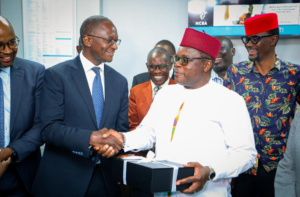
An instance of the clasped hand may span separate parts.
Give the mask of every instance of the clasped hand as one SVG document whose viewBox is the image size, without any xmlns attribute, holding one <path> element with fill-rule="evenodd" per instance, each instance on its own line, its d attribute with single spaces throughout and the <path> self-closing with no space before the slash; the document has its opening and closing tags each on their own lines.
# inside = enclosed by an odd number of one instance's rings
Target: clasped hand
<svg viewBox="0 0 300 197">
<path fill-rule="evenodd" d="M 108 158 L 113 156 L 119 152 L 122 149 L 123 145 L 123 141 L 124 141 L 121 134 L 116 131 L 112 129 L 103 128 L 103 129 L 97 131 L 93 131 L 90 137 L 90 145 L 92 145 L 94 150 L 95 150 L 104 157 L 106 157 Z"/>
</svg>

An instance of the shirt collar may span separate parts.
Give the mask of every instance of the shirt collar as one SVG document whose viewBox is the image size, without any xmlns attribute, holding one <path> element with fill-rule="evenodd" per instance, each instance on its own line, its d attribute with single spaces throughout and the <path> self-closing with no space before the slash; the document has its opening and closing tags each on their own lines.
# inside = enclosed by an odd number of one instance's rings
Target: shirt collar
<svg viewBox="0 0 300 197">
<path fill-rule="evenodd" d="M 211 71 L 211 80 L 214 80 L 215 78 L 219 79 L 223 81 L 224 80 L 220 77 L 219 77 L 217 73 L 212 70 Z"/>
<path fill-rule="evenodd" d="M 6 73 L 10 76 L 11 68 L 12 67 L 7 67 L 3 68 L 0 68 L 0 70 L 5 72 Z"/>
<path fill-rule="evenodd" d="M 89 71 L 94 67 L 95 67 L 95 65 L 85 57 L 84 56 L 82 52 L 80 54 L 80 59 L 84 69 L 85 73 Z M 100 71 L 101 69 L 103 73 L 104 71 L 104 63 L 100 63 L 102 64 L 98 65 L 100 67 Z"/>
<path fill-rule="evenodd" d="M 273 68 L 270 70 L 275 69 L 277 69 L 279 72 L 281 68 L 281 65 L 279 57 L 276 53 L 275 55 L 276 57 L 276 61 Z M 258 73 L 255 69 L 254 71 L 254 61 L 250 61 L 250 65 L 249 63 L 246 67 L 250 72 L 252 71 Z"/>
<path fill-rule="evenodd" d="M 170 76 L 165 82 L 164 84 L 160 85 L 161 88 L 169 84 Z M 152 87 L 152 91 L 154 89 L 156 85 L 152 82 L 152 80 L 150 80 L 151 82 Z"/>
</svg>

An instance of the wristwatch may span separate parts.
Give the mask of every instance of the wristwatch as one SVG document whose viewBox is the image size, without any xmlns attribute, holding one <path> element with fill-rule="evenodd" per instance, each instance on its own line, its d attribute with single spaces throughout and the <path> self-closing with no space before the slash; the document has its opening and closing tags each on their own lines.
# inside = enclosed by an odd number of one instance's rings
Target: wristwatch
<svg viewBox="0 0 300 197">
<path fill-rule="evenodd" d="M 211 166 L 208 166 L 208 167 L 210 171 L 210 173 L 208 179 L 211 181 L 214 179 L 216 174 L 214 170 Z"/>
<path fill-rule="evenodd" d="M 12 163 L 13 161 L 14 163 L 19 161 L 18 157 L 18 153 L 16 151 L 13 147 L 7 146 L 7 148 L 9 148 L 12 152 L 11 159 Z"/>
<path fill-rule="evenodd" d="M 123 147 L 122 148 L 124 149 L 126 144 L 126 140 L 125 135 L 121 132 L 117 132 L 121 135 L 123 142 Z"/>
</svg>

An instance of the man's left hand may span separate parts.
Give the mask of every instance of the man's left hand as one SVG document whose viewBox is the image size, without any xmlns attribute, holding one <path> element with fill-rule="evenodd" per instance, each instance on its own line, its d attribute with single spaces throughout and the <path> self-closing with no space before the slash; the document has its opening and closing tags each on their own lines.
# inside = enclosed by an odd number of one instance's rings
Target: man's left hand
<svg viewBox="0 0 300 197">
<path fill-rule="evenodd" d="M 194 167 L 194 169 L 195 175 L 177 181 L 176 184 L 176 185 L 180 185 L 190 183 L 192 183 L 192 185 L 188 188 L 180 192 L 183 192 L 181 193 L 193 194 L 198 192 L 201 191 L 207 181 L 209 177 L 210 171 L 208 167 L 206 166 L 204 167 L 200 164 L 196 162 L 189 162 L 188 164 L 184 164 L 184 167 Z"/>
<path fill-rule="evenodd" d="M 11 149 L 9 148 L 0 148 L 0 162 L 6 160 L 10 157 L 11 157 L 12 153 Z"/>
</svg>

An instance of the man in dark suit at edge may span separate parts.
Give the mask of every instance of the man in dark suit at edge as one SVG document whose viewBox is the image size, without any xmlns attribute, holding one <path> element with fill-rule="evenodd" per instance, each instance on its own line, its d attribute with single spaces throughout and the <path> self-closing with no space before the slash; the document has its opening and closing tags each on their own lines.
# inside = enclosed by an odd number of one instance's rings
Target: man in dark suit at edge
<svg viewBox="0 0 300 197">
<path fill-rule="evenodd" d="M 104 63 L 111 62 L 120 42 L 116 28 L 110 19 L 99 15 L 95 15 L 86 19 L 81 26 L 80 31 L 80 36 L 83 42 L 83 47 L 81 53 L 74 59 L 59 64 L 49 69 L 45 72 L 43 93 L 42 96 L 42 105 L 43 114 L 41 114 L 42 132 L 42 136 L 46 144 L 44 155 L 33 186 L 33 194 L 38 197 L 64 197 L 68 196 L 77 197 L 92 197 L 96 196 L 107 197 L 116 197 L 120 195 L 117 183 L 112 180 L 111 173 L 111 160 L 95 154 L 96 153 L 91 147 L 101 147 L 101 144 L 112 144 L 111 156 L 120 150 L 122 146 L 120 142 L 112 138 L 108 141 L 102 139 L 102 135 L 107 129 L 112 128 L 122 131 L 128 130 L 128 89 L 127 80 L 120 74 Z"/>
<path fill-rule="evenodd" d="M 0 161 L 3 175 L 0 179 L 0 197 L 14 197 L 19 196 L 26 197 L 30 196 L 29 192 L 31 188 L 41 157 L 40 147 L 43 143 L 40 133 L 39 116 L 40 106 L 40 97 L 44 73 L 45 69 L 43 65 L 16 57 L 18 49 L 19 40 L 16 36 L 13 28 L 8 20 L 0 15 Z M 9 165 L 7 163 L 11 161 Z"/>
</svg>

